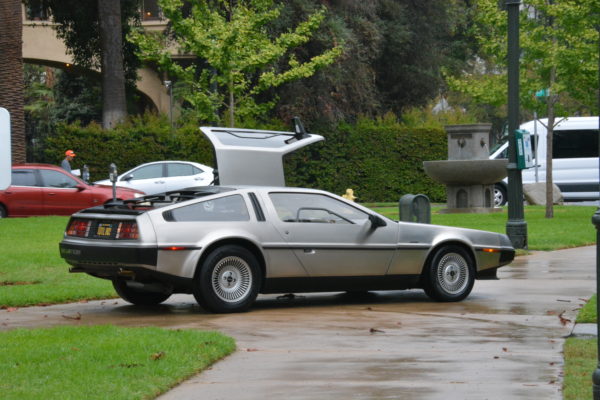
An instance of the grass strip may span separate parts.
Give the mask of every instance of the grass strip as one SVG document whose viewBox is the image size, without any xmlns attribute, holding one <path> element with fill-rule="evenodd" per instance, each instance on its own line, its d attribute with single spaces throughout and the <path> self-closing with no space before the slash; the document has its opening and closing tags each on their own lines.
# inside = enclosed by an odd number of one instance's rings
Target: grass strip
<svg viewBox="0 0 600 400">
<path fill-rule="evenodd" d="M 597 341 L 593 339 L 568 338 L 565 342 L 563 351 L 565 360 L 564 370 L 563 391 L 563 400 L 591 400 L 593 396 L 592 391 L 592 374 L 596 368 L 597 362 Z"/>
<path fill-rule="evenodd" d="M 219 333 L 188 330 L 168 330 L 157 328 L 127 328 L 105 325 L 101 326 L 71 326 L 32 330 L 22 329 L 0 332 L 0 346 L 3 350 L 0 359 L 0 395 L 5 400 L 70 399 L 121 399 L 125 400 L 154 398 L 194 374 L 234 351 L 235 347 L 234 340 Z"/>
<path fill-rule="evenodd" d="M 582 307 L 577 316 L 576 323 L 597 323 L 597 296 L 593 295 L 587 303 Z"/>
</svg>

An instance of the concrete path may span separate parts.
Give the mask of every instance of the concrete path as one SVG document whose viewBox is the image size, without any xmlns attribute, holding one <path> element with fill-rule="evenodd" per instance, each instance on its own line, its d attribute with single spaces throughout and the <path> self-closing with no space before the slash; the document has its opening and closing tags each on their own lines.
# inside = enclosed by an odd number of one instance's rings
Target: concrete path
<svg viewBox="0 0 600 400">
<path fill-rule="evenodd" d="M 291 300 L 268 296 L 261 297 L 253 309 L 246 314 L 224 315 L 206 314 L 195 304 L 191 296 L 175 296 L 166 304 L 151 310 L 137 308 L 115 300 L 0 311 L 0 329 L 68 324 L 106 324 L 218 330 L 234 337 L 238 346 L 237 351 L 208 370 L 190 379 L 159 398 L 163 400 L 265 399 L 561 399 L 562 347 L 565 339 L 571 332 L 576 311 L 595 291 L 595 246 L 518 257 L 514 263 L 499 270 L 500 281 L 477 281 L 471 297 L 460 303 L 444 304 L 432 302 L 420 291 L 379 292 L 358 297 L 341 294 L 322 294 L 301 296 Z"/>
</svg>

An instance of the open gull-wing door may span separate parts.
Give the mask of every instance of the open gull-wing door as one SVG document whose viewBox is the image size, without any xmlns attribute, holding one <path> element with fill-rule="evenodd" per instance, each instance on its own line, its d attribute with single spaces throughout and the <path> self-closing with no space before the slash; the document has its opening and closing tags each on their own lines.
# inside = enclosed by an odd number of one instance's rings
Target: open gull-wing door
<svg viewBox="0 0 600 400">
<path fill-rule="evenodd" d="M 255 130 L 237 128 L 205 127 L 200 128 L 204 135 L 210 140 L 214 147 L 218 174 L 215 184 L 224 185 L 248 185 L 271 186 L 285 186 L 285 182 L 283 166 L 283 156 L 300 148 L 325 139 L 321 135 L 307 134 L 299 120 L 294 119 L 295 132 Z"/>
</svg>

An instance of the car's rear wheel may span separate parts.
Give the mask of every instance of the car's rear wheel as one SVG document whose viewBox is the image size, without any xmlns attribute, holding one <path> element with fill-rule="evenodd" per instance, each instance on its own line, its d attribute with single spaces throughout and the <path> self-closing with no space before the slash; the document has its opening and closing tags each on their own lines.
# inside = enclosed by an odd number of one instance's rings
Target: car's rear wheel
<svg viewBox="0 0 600 400">
<path fill-rule="evenodd" d="M 208 311 L 219 313 L 228 313 L 245 311 L 250 307 L 257 297 L 261 280 L 261 268 L 254 254 L 244 247 L 233 245 L 225 245 L 212 251 L 204 261 L 194 281 L 193 288 L 193 295 L 201 306 Z"/>
<path fill-rule="evenodd" d="M 0 203 L 0 218 L 5 218 L 7 217 L 7 213 L 6 208 L 2 205 Z"/>
<path fill-rule="evenodd" d="M 426 293 L 431 298 L 438 301 L 445 302 L 460 301 L 467 297 L 470 293 L 473 287 L 475 275 L 475 270 L 474 263 L 471 256 L 463 247 L 452 245 L 442 247 L 435 252 L 425 272 L 423 286 Z"/>
<path fill-rule="evenodd" d="M 498 207 L 506 205 L 507 201 L 507 193 L 506 188 L 502 185 L 498 184 L 494 184 L 494 206 Z"/>
<path fill-rule="evenodd" d="M 118 295 L 124 300 L 133 304 L 147 306 L 160 304 L 170 297 L 171 293 L 148 291 L 128 286 L 125 280 L 121 279 L 115 279 L 113 282 L 113 286 Z"/>
</svg>

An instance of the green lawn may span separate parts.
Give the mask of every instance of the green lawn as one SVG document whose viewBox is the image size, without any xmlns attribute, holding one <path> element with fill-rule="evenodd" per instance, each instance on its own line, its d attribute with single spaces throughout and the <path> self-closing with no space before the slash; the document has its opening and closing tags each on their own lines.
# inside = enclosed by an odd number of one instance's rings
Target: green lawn
<svg viewBox="0 0 600 400">
<path fill-rule="evenodd" d="M 2 353 L 0 360 L 0 397 L 5 400 L 72 399 L 99 399 L 124 400 L 153 398 L 235 350 L 234 340 L 219 333 L 187 330 L 168 330 L 157 328 L 126 328 L 111 326 L 70 326 L 30 330 L 22 329 L 0 332 L 0 346 Z"/>
<path fill-rule="evenodd" d="M 0 307 L 13 306 L 25 306 L 29 305 L 114 297 L 115 293 L 109 281 L 93 278 L 83 274 L 68 274 L 68 266 L 60 256 L 58 246 L 69 217 L 55 217 L 9 218 L 0 219 L 0 296 Z"/>
</svg>

